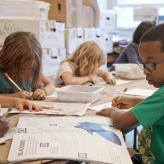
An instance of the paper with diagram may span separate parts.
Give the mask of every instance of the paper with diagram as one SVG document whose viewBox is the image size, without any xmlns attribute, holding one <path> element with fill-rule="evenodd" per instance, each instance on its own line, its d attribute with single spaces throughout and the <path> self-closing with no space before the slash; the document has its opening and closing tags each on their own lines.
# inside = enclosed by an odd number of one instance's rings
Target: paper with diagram
<svg viewBox="0 0 164 164">
<path fill-rule="evenodd" d="M 18 133 L 14 135 L 13 141 L 11 147 L 8 158 L 8 162 L 13 162 L 30 160 L 45 159 L 68 159 L 75 160 L 104 162 L 107 163 L 124 164 L 126 160 L 126 164 L 132 164 L 131 160 L 126 148 L 122 135 L 120 131 L 113 128 L 110 120 L 111 119 L 99 116 L 85 117 L 63 117 L 21 117 L 18 123 Z"/>
</svg>

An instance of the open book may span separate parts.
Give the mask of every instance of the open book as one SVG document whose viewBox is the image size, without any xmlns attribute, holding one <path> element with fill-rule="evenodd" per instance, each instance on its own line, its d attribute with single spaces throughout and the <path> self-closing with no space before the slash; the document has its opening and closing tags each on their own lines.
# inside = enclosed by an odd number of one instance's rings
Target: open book
<svg viewBox="0 0 164 164">
<path fill-rule="evenodd" d="M 8 157 L 8 162 L 16 162 L 29 160 L 48 159 L 67 159 L 85 161 L 92 161 L 108 163 L 123 164 L 132 164 L 131 160 L 126 148 L 122 135 L 120 131 L 113 128 L 110 119 L 105 117 L 100 116 L 84 117 L 63 117 L 21 117 L 17 125 L 18 129 L 18 133 L 14 135 L 10 151 Z"/>
</svg>

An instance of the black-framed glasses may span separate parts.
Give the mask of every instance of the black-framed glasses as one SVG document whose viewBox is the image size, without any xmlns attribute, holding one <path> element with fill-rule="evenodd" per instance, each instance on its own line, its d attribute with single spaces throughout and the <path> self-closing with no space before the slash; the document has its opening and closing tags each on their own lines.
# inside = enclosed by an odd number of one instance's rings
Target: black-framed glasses
<svg viewBox="0 0 164 164">
<path fill-rule="evenodd" d="M 144 63 L 141 62 L 139 65 L 140 68 L 143 69 L 147 69 L 147 70 L 152 72 L 152 71 L 156 70 L 157 63 L 158 64 L 159 64 L 163 62 L 164 62 L 164 58 L 158 60 L 157 61 Z"/>
</svg>

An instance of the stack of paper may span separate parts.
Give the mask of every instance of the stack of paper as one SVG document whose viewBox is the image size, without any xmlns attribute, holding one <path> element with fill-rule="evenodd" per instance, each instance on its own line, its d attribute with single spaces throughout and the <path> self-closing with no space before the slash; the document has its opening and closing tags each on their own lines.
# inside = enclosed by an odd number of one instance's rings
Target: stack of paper
<svg viewBox="0 0 164 164">
<path fill-rule="evenodd" d="M 108 163 L 123 164 L 126 162 L 126 164 L 132 164 L 131 160 L 129 155 L 121 133 L 120 131 L 113 128 L 109 119 L 104 117 L 98 116 L 94 116 L 90 117 L 36 117 L 23 117 L 19 119 L 18 126 L 18 133 L 14 135 L 13 140 L 9 154 L 8 159 L 9 162 L 14 162 L 30 160 L 45 159 L 67 159 L 85 161 L 92 161 Z"/>
</svg>

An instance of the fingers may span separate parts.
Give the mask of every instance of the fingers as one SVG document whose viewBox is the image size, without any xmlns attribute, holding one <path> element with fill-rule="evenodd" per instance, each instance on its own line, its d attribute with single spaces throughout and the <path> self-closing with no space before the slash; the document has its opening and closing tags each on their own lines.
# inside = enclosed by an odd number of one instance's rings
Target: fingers
<svg viewBox="0 0 164 164">
<path fill-rule="evenodd" d="M 32 104 L 32 109 L 38 111 L 42 111 L 42 108 L 39 106 L 35 104 Z"/>
<path fill-rule="evenodd" d="M 33 96 L 32 94 L 33 99 L 38 100 L 42 100 L 46 98 L 45 92 L 41 89 L 38 89 L 34 91 Z"/>
<path fill-rule="evenodd" d="M 112 78 L 111 80 L 111 84 L 114 85 L 116 85 L 116 80 Z"/>
<path fill-rule="evenodd" d="M 108 109 L 104 109 L 96 113 L 98 115 L 110 117 L 113 110 L 112 108 Z"/>
<path fill-rule="evenodd" d="M 119 103 L 120 97 L 121 96 L 117 96 L 113 98 L 112 101 L 112 106 L 114 107 L 118 107 L 118 106 L 120 102 Z"/>
<path fill-rule="evenodd" d="M 24 110 L 23 103 L 19 103 L 19 101 L 16 105 L 16 107 L 20 112 Z"/>
<path fill-rule="evenodd" d="M 29 110 L 31 112 L 34 110 L 39 111 L 43 110 L 41 109 L 42 108 L 37 105 L 28 100 L 25 100 L 19 99 L 16 104 L 16 106 L 19 111 L 23 111 L 25 108 Z"/>
<path fill-rule="evenodd" d="M 25 91 L 20 91 L 22 92 L 18 92 L 18 97 L 21 98 L 26 99 L 30 99 L 30 95 L 29 92 Z"/>
</svg>

